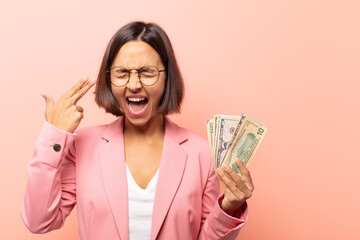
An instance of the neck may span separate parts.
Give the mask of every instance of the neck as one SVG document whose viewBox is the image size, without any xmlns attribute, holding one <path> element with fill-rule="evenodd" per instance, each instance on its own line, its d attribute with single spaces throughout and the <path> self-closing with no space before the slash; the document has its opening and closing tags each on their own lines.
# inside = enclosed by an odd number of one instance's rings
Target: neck
<svg viewBox="0 0 360 240">
<path fill-rule="evenodd" d="M 133 125 L 125 116 L 124 123 L 124 135 L 126 136 L 130 136 L 138 138 L 158 136 L 163 136 L 165 131 L 164 122 L 164 116 L 160 114 L 153 116 L 151 120 L 144 125 L 140 126 L 137 125 Z"/>
</svg>

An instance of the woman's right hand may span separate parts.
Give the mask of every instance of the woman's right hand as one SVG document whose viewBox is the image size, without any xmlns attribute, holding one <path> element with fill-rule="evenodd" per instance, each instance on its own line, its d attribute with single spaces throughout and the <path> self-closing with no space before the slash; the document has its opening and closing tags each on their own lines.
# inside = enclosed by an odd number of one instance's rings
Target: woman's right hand
<svg viewBox="0 0 360 240">
<path fill-rule="evenodd" d="M 81 97 L 85 95 L 90 88 L 95 85 L 95 81 L 90 81 L 87 77 L 83 77 L 67 92 L 55 103 L 53 97 L 45 94 L 40 95 L 45 98 L 46 104 L 46 109 L 45 113 L 46 121 L 59 129 L 72 133 L 75 131 L 83 117 L 83 107 L 75 105 L 80 99 Z"/>
</svg>

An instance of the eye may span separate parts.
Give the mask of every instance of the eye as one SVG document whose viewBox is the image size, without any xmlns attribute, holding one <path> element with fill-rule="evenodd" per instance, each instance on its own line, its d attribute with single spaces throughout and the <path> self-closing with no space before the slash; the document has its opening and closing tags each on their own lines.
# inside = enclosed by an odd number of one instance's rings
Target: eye
<svg viewBox="0 0 360 240">
<path fill-rule="evenodd" d="M 127 78 L 129 74 L 127 69 L 121 68 L 114 68 L 112 72 L 113 76 L 117 78 Z"/>
<path fill-rule="evenodd" d="M 157 73 L 156 69 L 155 69 L 151 67 L 144 67 L 146 68 L 142 68 L 140 71 L 140 76 L 145 77 L 153 77 L 157 75 Z"/>
</svg>

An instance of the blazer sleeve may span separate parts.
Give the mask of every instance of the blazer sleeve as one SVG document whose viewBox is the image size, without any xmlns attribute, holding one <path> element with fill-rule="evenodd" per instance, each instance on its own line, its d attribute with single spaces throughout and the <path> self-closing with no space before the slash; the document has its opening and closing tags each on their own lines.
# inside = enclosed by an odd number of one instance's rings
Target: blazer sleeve
<svg viewBox="0 0 360 240">
<path fill-rule="evenodd" d="M 21 208 L 21 216 L 25 224 L 30 231 L 34 233 L 45 233 L 62 227 L 66 218 L 70 213 L 76 203 L 76 193 L 75 149 L 74 140 L 77 134 L 63 131 L 55 127 L 49 123 L 45 122 L 36 141 L 34 156 L 31 162 L 27 164 L 28 176 L 28 180 Z"/>
<path fill-rule="evenodd" d="M 248 218 L 248 209 L 246 201 L 234 214 L 234 216 L 230 216 L 221 209 L 221 204 L 224 197 L 224 194 L 219 195 L 219 181 L 217 176 L 216 176 L 213 164 L 211 164 L 207 183 L 203 193 L 202 221 L 201 231 L 199 235 L 199 239 L 203 240 L 214 239 L 222 239 L 227 240 L 236 239 L 241 229 L 246 222 Z"/>
</svg>

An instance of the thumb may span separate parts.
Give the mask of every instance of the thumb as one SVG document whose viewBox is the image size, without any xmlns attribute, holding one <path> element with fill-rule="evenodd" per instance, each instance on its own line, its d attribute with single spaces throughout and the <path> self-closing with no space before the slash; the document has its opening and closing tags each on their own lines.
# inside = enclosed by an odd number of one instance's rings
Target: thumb
<svg viewBox="0 0 360 240">
<path fill-rule="evenodd" d="M 46 114 L 50 112 L 54 104 L 54 99 L 52 97 L 45 94 L 41 94 L 41 96 L 45 99 L 46 103 Z"/>
</svg>

